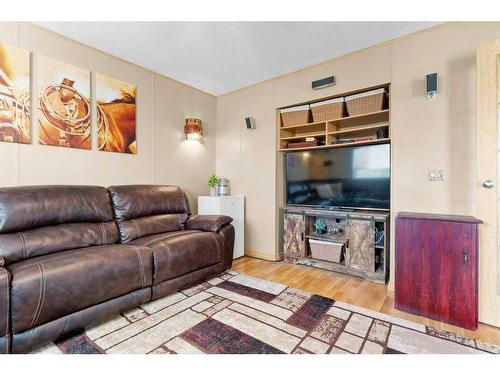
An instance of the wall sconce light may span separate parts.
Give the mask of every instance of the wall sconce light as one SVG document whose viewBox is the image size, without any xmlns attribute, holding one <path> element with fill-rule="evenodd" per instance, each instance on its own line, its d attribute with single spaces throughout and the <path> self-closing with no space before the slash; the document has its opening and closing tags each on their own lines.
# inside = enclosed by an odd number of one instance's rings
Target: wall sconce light
<svg viewBox="0 0 500 375">
<path fill-rule="evenodd" d="M 202 142 L 203 132 L 202 122 L 200 119 L 192 118 L 187 118 L 185 121 L 184 131 L 186 140 Z"/>
</svg>

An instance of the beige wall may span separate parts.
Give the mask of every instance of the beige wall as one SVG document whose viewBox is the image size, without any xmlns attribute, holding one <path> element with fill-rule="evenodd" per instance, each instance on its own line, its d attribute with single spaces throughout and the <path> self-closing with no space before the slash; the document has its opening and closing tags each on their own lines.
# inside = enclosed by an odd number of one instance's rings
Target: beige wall
<svg viewBox="0 0 500 375">
<path fill-rule="evenodd" d="M 246 196 L 245 219 L 245 249 L 261 253 L 274 255 L 275 244 L 276 216 L 274 212 L 276 205 L 275 183 L 276 177 L 276 139 L 275 135 L 276 129 L 274 82 L 268 82 L 218 98 L 217 107 L 217 175 L 229 178 L 232 194 L 242 194 Z M 246 130 L 244 120 L 248 116 L 254 117 L 257 121 L 257 126 L 255 130 Z"/>
<path fill-rule="evenodd" d="M 210 95 L 135 65 L 81 44 L 29 23 L 0 23 L 0 41 L 34 52 L 32 82 L 36 84 L 37 52 L 87 69 L 137 84 L 137 136 L 138 154 L 134 155 L 61 148 L 34 144 L 22 145 L 0 142 L 0 186 L 8 186 L 38 184 L 94 184 L 98 185 L 151 183 L 181 185 L 187 192 L 194 209 L 196 209 L 196 196 L 207 192 L 206 183 L 209 174 L 215 172 L 215 130 L 216 98 Z M 204 144 L 195 144 L 183 141 L 183 125 L 186 116 L 196 116 L 203 120 L 205 135 Z M 35 125 L 32 132 L 38 131 Z"/>
<path fill-rule="evenodd" d="M 281 167 L 281 160 L 276 154 L 276 108 L 391 81 L 392 195 L 392 217 L 401 211 L 412 211 L 475 215 L 476 165 L 476 117 L 475 66 L 476 48 L 481 43 L 500 38 L 500 23 L 454 23 L 444 25 L 391 42 L 336 59 L 219 97 L 217 103 L 218 120 L 217 173 L 231 178 L 233 193 L 247 195 L 247 228 L 246 249 L 273 257 L 277 252 L 276 242 L 279 232 L 279 219 L 273 201 L 278 193 L 277 206 L 282 205 L 280 186 L 280 170 L 276 168 L 275 159 Z M 424 75 L 438 71 L 440 78 L 440 91 L 436 100 L 428 101 L 424 94 Z M 337 86 L 313 92 L 310 87 L 311 81 L 331 74 L 337 77 Z M 445 172 L 445 182 L 427 182 L 427 172 L 435 168 L 442 168 Z M 256 118 L 257 130 L 244 130 L 243 118 L 250 115 Z M 394 246 L 392 246 L 392 264 L 394 264 Z"/>
</svg>

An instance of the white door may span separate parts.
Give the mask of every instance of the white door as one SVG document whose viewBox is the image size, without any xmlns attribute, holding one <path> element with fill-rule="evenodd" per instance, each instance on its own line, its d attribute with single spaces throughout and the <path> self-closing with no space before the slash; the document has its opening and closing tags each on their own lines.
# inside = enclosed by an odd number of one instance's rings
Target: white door
<svg viewBox="0 0 500 375">
<path fill-rule="evenodd" d="M 500 71 L 499 67 L 500 57 L 500 39 L 480 46 L 477 52 L 477 171 L 478 175 L 477 188 L 477 217 L 485 222 L 479 228 L 480 243 L 479 250 L 479 320 L 484 323 L 500 327 L 500 264 L 499 219 L 499 175 L 498 170 L 500 153 L 499 128 L 500 97 L 499 93 Z"/>
</svg>

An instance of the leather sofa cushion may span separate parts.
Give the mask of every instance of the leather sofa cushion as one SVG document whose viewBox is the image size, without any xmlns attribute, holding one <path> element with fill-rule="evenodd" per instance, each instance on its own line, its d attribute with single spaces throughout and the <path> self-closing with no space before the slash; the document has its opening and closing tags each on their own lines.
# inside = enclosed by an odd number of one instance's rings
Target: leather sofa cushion
<svg viewBox="0 0 500 375">
<path fill-rule="evenodd" d="M 152 282 L 152 257 L 151 250 L 141 247 L 122 245 L 109 245 L 67 251 L 33 258 L 13 264 L 7 268 L 12 275 L 11 290 L 11 323 L 13 333 L 18 333 L 83 309 L 123 295 L 132 291 L 151 286 Z"/>
<path fill-rule="evenodd" d="M 146 216 L 166 214 L 185 213 L 190 213 L 189 205 L 184 193 L 178 186 L 158 185 L 122 185 L 120 186 L 112 186 L 108 188 L 112 199 L 116 219 L 120 221 Z"/>
<path fill-rule="evenodd" d="M 29 186 L 25 187 L 0 188 L 0 233 L 6 233 L 17 232 L 40 227 L 67 223 L 88 222 L 104 222 L 113 220 L 113 211 L 107 190 L 103 187 L 93 186 Z"/>
<path fill-rule="evenodd" d="M 90 223 L 76 223 L 56 225 L 43 227 L 16 233 L 0 234 L 0 255 L 4 263 L 8 264 L 38 256 L 44 255 L 70 249 L 82 248 L 99 245 L 103 245 L 116 243 L 119 238 L 118 229 L 115 222 L 111 221 L 110 222 Z"/>
<path fill-rule="evenodd" d="M 230 224 L 233 220 L 231 217 L 222 215 L 197 215 L 190 217 L 186 224 L 186 229 L 198 230 L 216 232 L 220 230 L 224 225 Z"/>
<path fill-rule="evenodd" d="M 32 257 L 67 250 L 92 246 L 116 243 L 119 238 L 117 225 L 113 220 L 113 213 L 111 201 L 107 190 L 103 187 L 91 186 L 30 186 L 26 187 L 0 188 L 0 265 L 6 265 Z"/>
<path fill-rule="evenodd" d="M 182 214 L 169 214 L 149 216 L 140 217 L 120 222 L 119 225 L 121 243 L 127 243 L 132 240 L 140 237 L 152 235 L 164 232 L 176 231 L 181 230 L 183 225 L 188 217 L 187 213 Z"/>
<path fill-rule="evenodd" d="M 113 203 L 113 207 L 120 232 L 120 239 L 122 243 L 126 243 L 134 239 L 154 234 L 171 231 L 181 230 L 183 226 L 190 214 L 190 209 L 188 201 L 183 191 L 178 186 L 144 185 L 125 185 L 121 186 L 112 186 L 108 188 Z"/>
<path fill-rule="evenodd" d="M 152 250 L 153 254 L 154 270 L 153 285 L 156 285 L 164 281 L 222 262 L 223 256 L 224 242 L 222 236 L 216 233 L 210 232 L 184 230 L 156 235 L 141 238 L 130 242 L 131 245 L 146 246 Z"/>
</svg>

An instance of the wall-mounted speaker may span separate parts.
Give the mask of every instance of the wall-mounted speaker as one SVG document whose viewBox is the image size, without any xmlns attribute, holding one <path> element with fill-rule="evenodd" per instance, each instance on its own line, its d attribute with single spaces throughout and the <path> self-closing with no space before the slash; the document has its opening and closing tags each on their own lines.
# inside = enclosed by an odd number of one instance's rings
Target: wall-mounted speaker
<svg viewBox="0 0 500 375">
<path fill-rule="evenodd" d="M 248 130 L 257 128 L 256 127 L 255 121 L 256 120 L 251 117 L 246 117 L 245 119 L 245 123 L 246 127 Z"/>
<path fill-rule="evenodd" d="M 434 73 L 430 74 L 426 74 L 426 94 L 428 99 L 431 100 L 435 98 L 437 94 L 438 90 L 438 73 Z"/>
<path fill-rule="evenodd" d="M 323 78 L 312 82 L 312 89 L 315 90 L 316 90 L 332 86 L 336 84 L 336 78 L 335 76 L 331 76 L 329 77 Z"/>
</svg>

